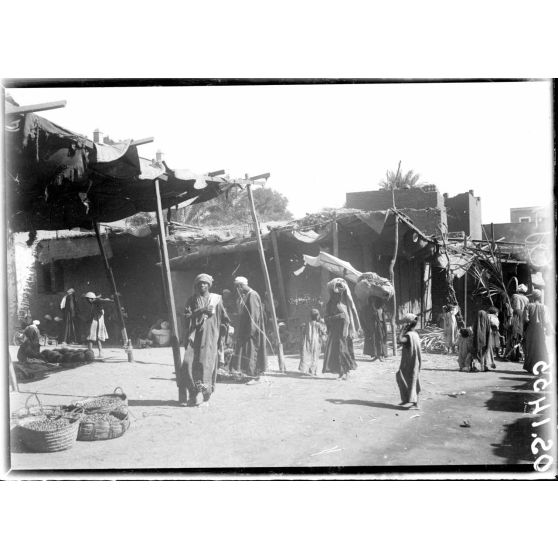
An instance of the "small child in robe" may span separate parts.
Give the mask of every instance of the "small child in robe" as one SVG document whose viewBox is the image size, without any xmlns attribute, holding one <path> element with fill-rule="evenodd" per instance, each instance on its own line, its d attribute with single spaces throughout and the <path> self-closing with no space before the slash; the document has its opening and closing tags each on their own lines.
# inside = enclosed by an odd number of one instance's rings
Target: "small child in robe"
<svg viewBox="0 0 558 558">
<path fill-rule="evenodd" d="M 326 331 L 324 323 L 320 316 L 319 309 L 311 309 L 310 321 L 305 324 L 303 334 L 301 352 L 301 358 L 299 366 L 299 372 L 307 374 L 317 375 L 319 358 L 322 350 L 322 341 Z"/>
<path fill-rule="evenodd" d="M 466 328 L 461 328 L 457 341 L 458 353 L 458 363 L 460 371 L 470 371 L 471 367 L 473 346 L 473 332 L 471 327 Z"/>
</svg>

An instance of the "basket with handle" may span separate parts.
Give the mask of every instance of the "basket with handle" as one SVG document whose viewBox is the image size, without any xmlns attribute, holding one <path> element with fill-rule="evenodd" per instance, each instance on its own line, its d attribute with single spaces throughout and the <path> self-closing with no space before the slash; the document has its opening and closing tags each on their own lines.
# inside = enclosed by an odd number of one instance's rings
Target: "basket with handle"
<svg viewBox="0 0 558 558">
<path fill-rule="evenodd" d="M 92 414 L 84 414 L 81 419 L 77 436 L 78 441 L 93 441 L 113 439 L 122 436 L 130 426 L 128 406 L 121 406 L 107 412 L 99 412 Z"/>
<path fill-rule="evenodd" d="M 80 400 L 73 403 L 71 408 L 82 409 L 87 414 L 104 413 L 124 407 L 127 407 L 127 396 L 120 387 L 116 387 L 112 394 L 101 395 Z"/>
<path fill-rule="evenodd" d="M 68 449 L 75 443 L 83 411 L 77 409 L 70 412 L 66 411 L 61 407 L 51 406 L 42 406 L 37 394 L 33 394 L 26 400 L 26 412 L 22 412 L 17 421 L 17 432 L 22 443 L 29 449 L 35 452 L 56 452 Z M 38 400 L 39 406 L 28 406 L 29 401 L 33 396 Z"/>
</svg>

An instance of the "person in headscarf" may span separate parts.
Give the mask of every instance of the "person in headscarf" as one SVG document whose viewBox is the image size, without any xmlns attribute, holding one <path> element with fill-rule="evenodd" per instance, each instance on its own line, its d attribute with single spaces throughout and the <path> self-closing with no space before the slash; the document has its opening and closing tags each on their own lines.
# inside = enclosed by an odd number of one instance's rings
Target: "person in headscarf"
<svg viewBox="0 0 558 558">
<path fill-rule="evenodd" d="M 492 348 L 491 322 L 488 313 L 483 309 L 478 311 L 476 320 L 473 329 L 473 358 L 472 371 L 489 371 L 488 364 L 493 363 Z"/>
<path fill-rule="evenodd" d="M 418 397 L 421 390 L 419 375 L 421 367 L 422 359 L 419 334 L 414 330 L 418 322 L 418 318 L 415 314 L 409 313 L 404 316 L 402 320 L 403 327 L 399 336 L 399 341 L 402 345 L 402 349 L 401 362 L 396 377 L 396 381 L 400 392 L 401 400 L 399 404 L 401 406 L 411 403 L 410 409 L 419 409 L 418 402 Z"/>
<path fill-rule="evenodd" d="M 93 342 L 96 342 L 98 350 L 99 358 L 102 358 L 102 343 L 108 339 L 108 335 L 104 319 L 104 311 L 102 303 L 105 302 L 114 302 L 110 299 L 104 299 L 92 292 L 88 292 L 83 296 L 90 303 L 88 322 L 88 330 L 89 332 L 86 338 L 89 350 L 93 350 Z"/>
<path fill-rule="evenodd" d="M 443 307 L 443 324 L 444 336 L 446 352 L 449 354 L 454 353 L 457 340 L 458 327 L 456 318 L 459 308 L 455 305 L 449 303 Z"/>
<path fill-rule="evenodd" d="M 523 316 L 525 308 L 529 301 L 526 295 L 528 288 L 523 284 L 518 284 L 516 291 L 511 297 L 511 305 L 512 313 L 511 322 L 508 334 L 508 338 L 505 356 L 510 360 L 515 362 L 519 361 L 521 354 L 521 348 L 523 337 Z"/>
<path fill-rule="evenodd" d="M 347 380 L 349 371 L 357 369 L 353 346 L 353 340 L 357 335 L 360 328 L 359 318 L 348 286 L 345 280 L 340 278 L 335 278 L 327 284 L 330 295 L 329 301 L 326 306 L 324 319 L 327 326 L 328 338 L 324 355 L 323 373 L 337 373 L 340 380 Z"/>
<path fill-rule="evenodd" d="M 230 371 L 239 372 L 251 378 L 248 384 L 253 384 L 260 380 L 260 376 L 267 370 L 265 319 L 262 302 L 258 293 L 249 287 L 246 277 L 236 277 L 234 283 L 239 297 L 238 302 L 239 309 L 237 326 L 235 328 L 235 349 L 230 364 Z"/>
<path fill-rule="evenodd" d="M 523 314 L 525 358 L 523 368 L 527 371 L 532 373 L 536 363 L 542 361 L 549 364 L 549 357 L 546 342 L 546 329 L 551 327 L 546 307 L 541 302 L 542 294 L 540 290 L 534 289 L 532 293 L 532 302 L 527 303 Z"/>
<path fill-rule="evenodd" d="M 322 341 L 325 331 L 325 325 L 321 319 L 318 309 L 311 309 L 310 319 L 304 326 L 301 350 L 301 355 L 299 367 L 299 371 L 306 374 L 317 375 L 319 361 L 322 345 Z"/>
<path fill-rule="evenodd" d="M 24 341 L 20 346 L 17 353 L 17 360 L 22 363 L 26 362 L 29 359 L 41 359 L 40 350 L 40 332 L 38 327 L 40 324 L 40 320 L 34 320 L 31 324 L 26 327 L 23 332 L 24 336 Z"/>
<path fill-rule="evenodd" d="M 79 343 L 79 334 L 77 328 L 76 313 L 77 307 L 75 295 L 75 291 L 73 288 L 69 288 L 61 301 L 60 306 L 63 316 L 63 326 L 62 343 L 73 344 Z"/>
<path fill-rule="evenodd" d="M 364 333 L 364 341 L 363 354 L 368 355 L 372 358 L 372 361 L 378 360 L 382 362 L 387 356 L 387 347 L 386 343 L 387 335 L 387 330 L 384 307 L 384 300 L 371 294 L 365 307 L 361 308 L 362 326 Z"/>
<path fill-rule="evenodd" d="M 179 404 L 183 406 L 193 406 L 198 405 L 202 402 L 208 402 L 215 389 L 219 360 L 219 352 L 229 319 L 226 312 L 220 295 L 209 292 L 213 284 L 213 279 L 210 275 L 203 273 L 197 276 L 194 281 L 194 294 L 186 301 L 184 313 L 185 323 L 185 352 L 182 365 L 177 376 L 177 381 L 179 396 Z"/>
</svg>

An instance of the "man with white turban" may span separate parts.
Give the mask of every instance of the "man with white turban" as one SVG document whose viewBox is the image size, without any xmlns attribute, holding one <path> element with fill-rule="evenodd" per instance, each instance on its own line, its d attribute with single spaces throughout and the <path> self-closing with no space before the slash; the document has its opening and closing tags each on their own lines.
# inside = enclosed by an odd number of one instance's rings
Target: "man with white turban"
<svg viewBox="0 0 558 558">
<path fill-rule="evenodd" d="M 235 351 L 230 364 L 231 371 L 240 372 L 251 377 L 250 384 L 259 381 L 260 375 L 266 371 L 267 367 L 265 321 L 263 307 L 259 294 L 248 286 L 248 280 L 244 277 L 236 277 L 234 283 L 239 296 L 239 313 L 238 322 L 235 332 L 236 339 Z"/>
<path fill-rule="evenodd" d="M 523 337 L 523 318 L 524 310 L 529 302 L 529 300 L 526 295 L 528 288 L 523 284 L 519 284 L 515 293 L 511 297 L 511 305 L 512 313 L 510 329 L 508 337 L 508 342 L 505 355 L 511 360 L 517 362 L 520 358 L 520 349 Z"/>
<path fill-rule="evenodd" d="M 226 326 L 229 320 L 220 295 L 209 292 L 214 280 L 210 275 L 203 273 L 194 278 L 194 294 L 187 300 L 184 311 L 185 325 L 185 349 L 184 360 L 177 376 L 177 382 L 179 394 L 179 404 L 183 406 L 195 406 L 201 403 L 200 398 L 207 403 L 215 389 L 219 360 L 219 349 L 226 332 Z"/>
</svg>

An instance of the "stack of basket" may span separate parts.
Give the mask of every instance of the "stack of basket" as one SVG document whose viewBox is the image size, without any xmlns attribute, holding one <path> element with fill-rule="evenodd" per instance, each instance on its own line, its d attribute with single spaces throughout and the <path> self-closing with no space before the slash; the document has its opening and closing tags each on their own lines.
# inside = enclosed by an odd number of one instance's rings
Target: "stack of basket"
<svg viewBox="0 0 558 558">
<path fill-rule="evenodd" d="M 82 413 L 76 440 L 83 441 L 93 441 L 113 439 L 122 436 L 129 427 L 130 423 L 127 401 L 127 397 L 121 388 L 117 387 L 112 394 L 107 394 L 78 401 L 73 403 L 69 409 Z"/>
<path fill-rule="evenodd" d="M 22 443 L 29 449 L 36 452 L 55 452 L 70 449 L 76 440 L 81 418 L 83 411 L 79 409 L 68 410 L 60 406 L 43 405 L 36 394 L 32 394 L 27 400 L 24 408 L 16 412 L 17 432 Z M 38 405 L 30 406 L 29 401 L 33 396 L 37 399 Z"/>
</svg>

